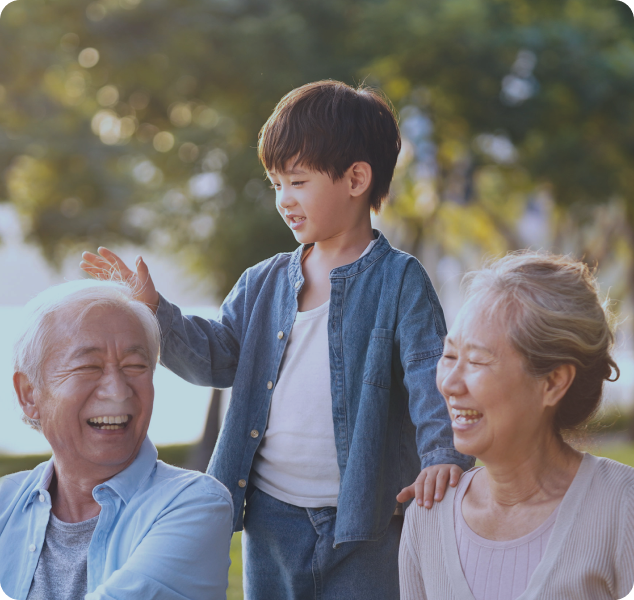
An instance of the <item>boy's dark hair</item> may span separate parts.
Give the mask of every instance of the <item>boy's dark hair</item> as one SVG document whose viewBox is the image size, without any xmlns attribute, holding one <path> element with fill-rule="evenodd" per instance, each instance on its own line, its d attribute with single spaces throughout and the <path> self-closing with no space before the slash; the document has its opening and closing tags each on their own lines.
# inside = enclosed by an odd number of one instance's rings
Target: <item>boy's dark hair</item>
<svg viewBox="0 0 634 600">
<path fill-rule="evenodd" d="M 282 98 L 260 132 L 257 154 L 267 171 L 283 172 L 290 168 L 289 161 L 329 175 L 335 181 L 342 178 L 347 169 L 356 161 L 368 162 L 372 169 L 373 180 L 370 195 L 370 208 L 378 214 L 382 203 L 387 196 L 401 144 L 397 120 L 389 101 L 377 91 L 360 86 L 356 89 L 338 81 L 324 80 L 305 85 L 293 90 Z"/>
</svg>

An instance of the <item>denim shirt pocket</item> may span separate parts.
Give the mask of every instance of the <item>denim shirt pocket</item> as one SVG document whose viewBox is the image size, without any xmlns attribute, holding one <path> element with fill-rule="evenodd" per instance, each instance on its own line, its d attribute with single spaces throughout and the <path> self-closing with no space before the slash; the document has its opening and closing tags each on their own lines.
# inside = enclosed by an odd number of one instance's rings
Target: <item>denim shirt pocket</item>
<svg viewBox="0 0 634 600">
<path fill-rule="evenodd" d="M 390 389 L 391 383 L 392 359 L 392 354 L 394 338 L 394 331 L 388 329 L 376 328 L 372 330 L 366 357 L 363 382 L 367 384 L 383 388 Z"/>
</svg>

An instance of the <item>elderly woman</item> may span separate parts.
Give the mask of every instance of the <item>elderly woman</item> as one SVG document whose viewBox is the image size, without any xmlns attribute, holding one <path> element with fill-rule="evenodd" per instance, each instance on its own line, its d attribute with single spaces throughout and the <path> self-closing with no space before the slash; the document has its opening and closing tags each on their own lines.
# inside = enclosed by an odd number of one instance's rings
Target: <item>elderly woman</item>
<svg viewBox="0 0 634 600">
<path fill-rule="evenodd" d="M 437 373 L 437 383 L 452 417 L 456 450 L 478 457 L 484 466 L 465 473 L 443 502 L 429 510 L 413 504 L 407 511 L 399 562 L 402 599 L 407 600 L 604 600 L 625 598 L 634 585 L 634 468 L 577 451 L 563 437 L 585 422 L 600 406 L 603 382 L 619 371 L 610 355 L 613 337 L 597 295 L 597 285 L 586 266 L 565 257 L 526 253 L 508 256 L 484 270 L 471 275 L 467 282 L 467 300 L 447 337 Z"/>
<path fill-rule="evenodd" d="M 160 338 L 157 322 L 150 309 L 133 299 L 131 290 L 122 284 L 91 281 L 70 282 L 44 292 L 29 304 L 29 321 L 15 348 L 14 386 L 27 422 L 43 433 L 53 449 L 53 458 L 32 470 L 0 479 L 0 586 L 9 597 L 18 600 L 146 600 L 206 600 L 226 598 L 233 505 L 228 491 L 213 477 L 172 467 L 157 460 L 157 451 L 147 436 L 153 404 L 153 374 L 157 361 Z"/>
</svg>

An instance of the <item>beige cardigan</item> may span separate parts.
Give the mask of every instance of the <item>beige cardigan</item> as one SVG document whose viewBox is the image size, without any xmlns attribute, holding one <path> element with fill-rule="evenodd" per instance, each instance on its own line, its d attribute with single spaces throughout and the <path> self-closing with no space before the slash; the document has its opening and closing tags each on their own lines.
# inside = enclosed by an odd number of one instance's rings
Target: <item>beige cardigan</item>
<svg viewBox="0 0 634 600">
<path fill-rule="evenodd" d="M 543 557 L 529 581 L 528 588 L 517 600 L 619 600 L 627 596 L 634 587 L 634 469 L 611 460 L 585 454 L 577 474 L 562 501 L 554 527 Z M 444 500 L 428 510 L 413 504 L 407 509 L 401 542 L 399 561 L 401 600 L 475 600 L 462 571 L 455 535 L 453 508 L 456 489 L 450 488 Z"/>
</svg>

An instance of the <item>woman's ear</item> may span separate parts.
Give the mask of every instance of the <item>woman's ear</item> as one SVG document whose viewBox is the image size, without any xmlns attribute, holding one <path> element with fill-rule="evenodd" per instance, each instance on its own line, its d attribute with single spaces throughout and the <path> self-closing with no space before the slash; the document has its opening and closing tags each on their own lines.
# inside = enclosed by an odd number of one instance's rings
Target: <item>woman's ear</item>
<svg viewBox="0 0 634 600">
<path fill-rule="evenodd" d="M 25 415 L 31 419 L 36 420 L 40 418 L 39 410 L 35 402 L 35 398 L 34 387 L 24 373 L 16 372 L 13 376 L 13 383 L 18 399 L 20 405 Z"/>
<path fill-rule="evenodd" d="M 354 162 L 348 169 L 348 173 L 350 184 L 350 196 L 357 197 L 362 195 L 370 189 L 372 182 L 372 167 L 366 162 Z"/>
<path fill-rule="evenodd" d="M 564 364 L 559 366 L 546 376 L 544 381 L 545 385 L 545 405 L 553 407 L 562 399 L 574 381 L 576 374 L 576 367 L 571 364 Z"/>
</svg>

